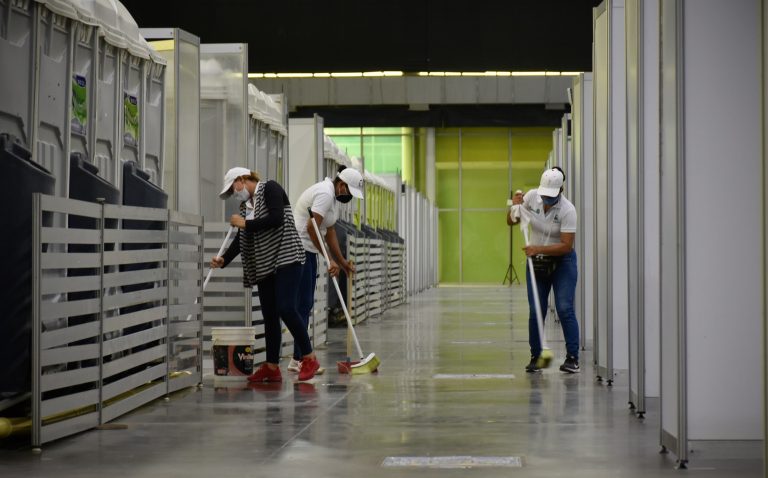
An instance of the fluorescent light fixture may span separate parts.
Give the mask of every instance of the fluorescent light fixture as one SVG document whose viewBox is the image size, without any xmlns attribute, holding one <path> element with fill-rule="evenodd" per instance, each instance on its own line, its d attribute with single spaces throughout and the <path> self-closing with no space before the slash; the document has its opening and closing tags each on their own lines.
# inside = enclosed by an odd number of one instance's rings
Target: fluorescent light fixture
<svg viewBox="0 0 768 478">
<path fill-rule="evenodd" d="M 266 78 L 277 78 L 277 74 L 275 73 L 265 73 L 264 76 Z"/>
<path fill-rule="evenodd" d="M 399 77 L 403 76 L 403 72 L 401 71 L 384 71 L 383 74 L 387 77 Z"/>
<path fill-rule="evenodd" d="M 486 73 L 484 72 L 462 72 L 462 76 L 486 76 Z"/>
<path fill-rule="evenodd" d="M 423 71 L 418 73 L 418 76 L 429 76 L 429 72 L 423 72 Z"/>
<path fill-rule="evenodd" d="M 445 72 L 429 72 L 429 76 L 445 76 Z"/>
<path fill-rule="evenodd" d="M 558 71 L 548 71 L 544 74 L 547 76 L 560 76 L 560 72 Z"/>
<path fill-rule="evenodd" d="M 497 74 L 495 75 L 500 76 L 504 76 L 506 77 L 511 76 L 511 72 L 509 71 L 499 71 L 495 73 Z"/>
<path fill-rule="evenodd" d="M 328 73 L 314 73 L 314 77 L 317 78 L 330 78 L 332 74 Z"/>
<path fill-rule="evenodd" d="M 264 74 L 262 73 L 249 73 L 248 76 L 248 78 L 263 78 L 264 76 Z"/>
<path fill-rule="evenodd" d="M 333 77 L 339 78 L 346 77 L 362 77 L 364 73 L 360 72 L 340 72 L 338 73 L 331 73 L 332 78 Z"/>
<path fill-rule="evenodd" d="M 564 71 L 560 73 L 562 77 L 563 76 L 576 76 L 580 75 L 581 72 L 576 72 L 570 71 L 568 72 Z"/>
<path fill-rule="evenodd" d="M 461 76 L 461 72 L 445 72 L 445 76 L 452 76 L 454 77 Z"/>
<path fill-rule="evenodd" d="M 371 72 L 363 72 L 363 76 L 366 77 L 383 77 L 384 75 L 382 71 L 373 71 Z"/>
<path fill-rule="evenodd" d="M 511 76 L 545 76 L 545 72 L 543 71 L 513 71 L 512 73 L 511 71 Z"/>
<path fill-rule="evenodd" d="M 313 76 L 313 74 L 311 73 L 279 73 L 276 75 L 280 78 L 308 78 Z"/>
</svg>

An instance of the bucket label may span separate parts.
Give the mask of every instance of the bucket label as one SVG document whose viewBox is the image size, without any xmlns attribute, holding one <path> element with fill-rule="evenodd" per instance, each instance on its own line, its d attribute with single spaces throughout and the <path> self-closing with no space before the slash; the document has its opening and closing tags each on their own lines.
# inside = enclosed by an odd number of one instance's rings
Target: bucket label
<svg viewBox="0 0 768 478">
<path fill-rule="evenodd" d="M 86 131 L 88 116 L 87 80 L 83 76 L 75 74 L 72 79 L 72 102 L 71 125 L 72 133 L 82 135 L 86 135 Z"/>
<path fill-rule="evenodd" d="M 126 92 L 124 92 L 124 144 L 130 146 L 136 147 L 138 145 L 139 131 L 139 110 L 137 97 Z"/>
<path fill-rule="evenodd" d="M 249 345 L 213 345 L 214 371 L 216 376 L 250 376 L 253 372 L 253 358 L 252 347 Z"/>
</svg>

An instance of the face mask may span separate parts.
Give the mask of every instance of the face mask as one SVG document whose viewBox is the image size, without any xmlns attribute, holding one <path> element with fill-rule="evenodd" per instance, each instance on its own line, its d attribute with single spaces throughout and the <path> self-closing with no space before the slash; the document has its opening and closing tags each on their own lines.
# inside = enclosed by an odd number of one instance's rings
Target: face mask
<svg viewBox="0 0 768 478">
<path fill-rule="evenodd" d="M 552 206 L 556 204 L 559 200 L 559 195 L 555 197 L 541 196 L 543 202 L 545 206 Z"/>
<path fill-rule="evenodd" d="M 247 189 L 247 188 L 244 187 L 243 189 L 239 191 L 235 191 L 232 196 L 241 202 L 244 202 L 250 199 L 250 194 Z"/>
<path fill-rule="evenodd" d="M 354 197 L 350 194 L 341 194 L 335 196 L 336 200 L 342 203 L 349 203 L 353 198 Z"/>
</svg>

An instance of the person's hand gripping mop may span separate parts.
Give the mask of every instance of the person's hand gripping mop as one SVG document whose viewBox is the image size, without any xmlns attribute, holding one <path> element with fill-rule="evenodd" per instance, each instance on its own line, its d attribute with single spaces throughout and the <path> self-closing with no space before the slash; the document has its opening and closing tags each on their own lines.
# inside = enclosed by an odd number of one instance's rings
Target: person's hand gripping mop
<svg viewBox="0 0 768 478">
<path fill-rule="evenodd" d="M 548 368 L 551 364 L 554 358 L 553 352 L 547 345 L 540 302 L 533 261 L 530 256 L 526 256 L 528 266 L 535 306 L 535 312 L 539 334 L 541 352 L 536 361 L 536 366 L 541 369 Z M 529 244 L 528 227 L 530 221 L 528 216 L 529 212 L 522 205 L 520 208 L 521 215 L 520 220 L 520 226 L 524 237 L 526 248 Z"/>
</svg>

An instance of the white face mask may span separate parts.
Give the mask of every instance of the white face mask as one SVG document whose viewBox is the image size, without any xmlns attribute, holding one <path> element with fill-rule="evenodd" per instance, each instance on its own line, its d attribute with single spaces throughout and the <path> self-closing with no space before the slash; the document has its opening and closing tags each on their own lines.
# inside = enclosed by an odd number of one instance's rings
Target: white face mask
<svg viewBox="0 0 768 478">
<path fill-rule="evenodd" d="M 241 202 L 244 202 L 250 199 L 250 194 L 245 186 L 243 189 L 239 191 L 234 191 L 232 196 Z"/>
</svg>

